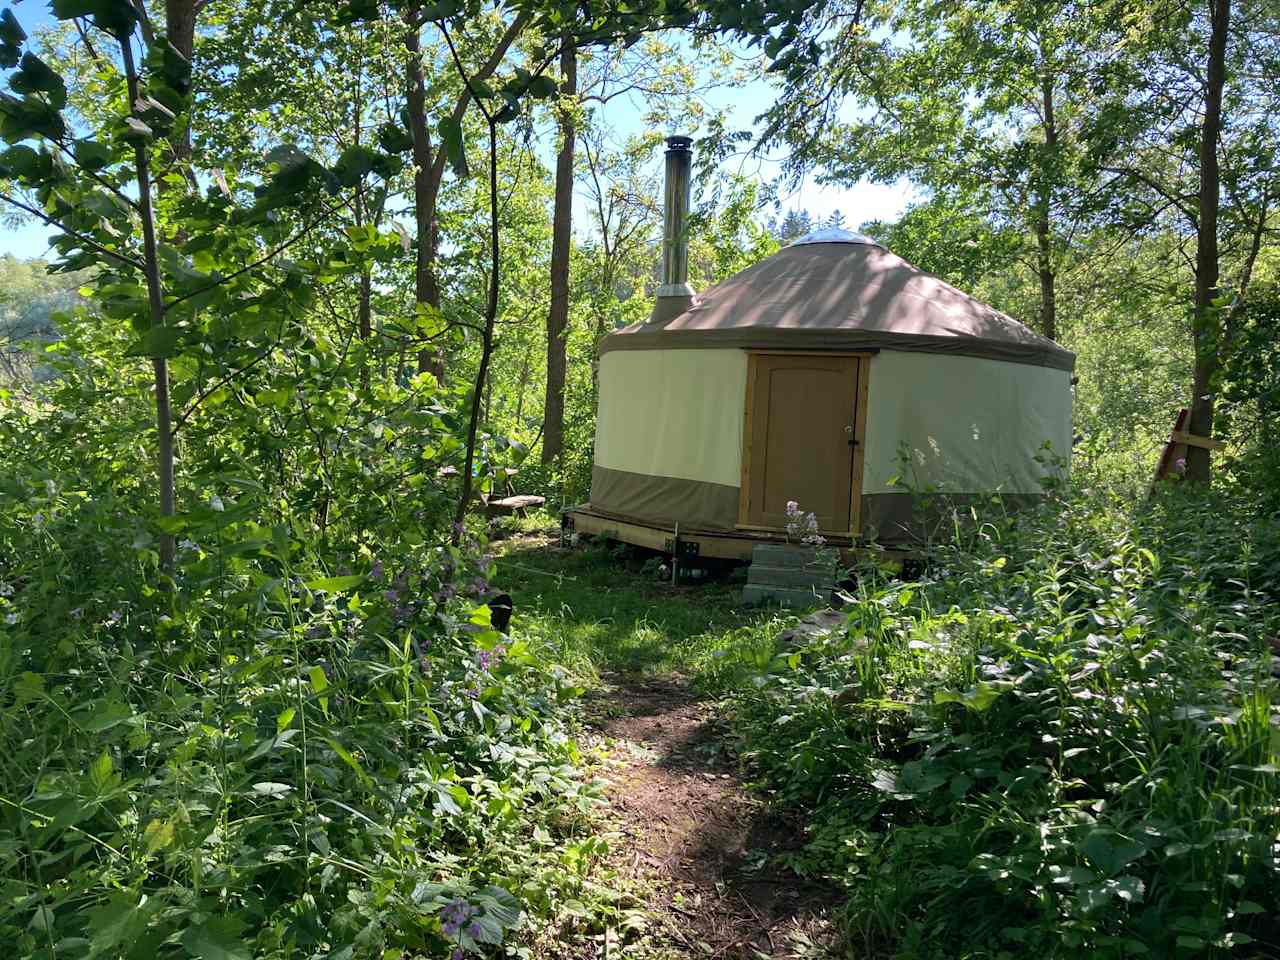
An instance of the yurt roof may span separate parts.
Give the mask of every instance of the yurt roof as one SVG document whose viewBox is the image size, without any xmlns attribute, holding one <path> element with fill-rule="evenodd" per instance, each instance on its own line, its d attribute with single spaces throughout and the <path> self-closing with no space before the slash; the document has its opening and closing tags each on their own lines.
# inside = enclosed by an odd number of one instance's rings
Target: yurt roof
<svg viewBox="0 0 1280 960">
<path fill-rule="evenodd" d="M 601 353 L 622 349 L 671 349 L 721 347 L 844 350 L 901 350 L 974 356 L 1072 370 L 1074 354 L 1015 320 L 902 259 L 868 237 L 829 227 L 804 237 L 697 296 L 689 310 L 665 322 L 634 324 L 611 333 L 601 344 Z"/>
</svg>

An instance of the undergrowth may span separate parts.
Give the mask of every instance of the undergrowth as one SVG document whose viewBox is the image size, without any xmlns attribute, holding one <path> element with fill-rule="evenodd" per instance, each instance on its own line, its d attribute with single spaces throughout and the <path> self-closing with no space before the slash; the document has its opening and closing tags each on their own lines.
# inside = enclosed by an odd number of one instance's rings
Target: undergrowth
<svg viewBox="0 0 1280 960">
<path fill-rule="evenodd" d="M 776 800 L 809 815 L 807 846 L 790 861 L 800 873 L 832 879 L 848 894 L 844 915 L 853 953 L 904 957 L 1271 956 L 1280 946 L 1275 920 L 1280 877 L 1276 697 L 1270 648 L 1280 629 L 1280 521 L 1257 518 L 1231 498 L 1172 491 L 1132 511 L 1076 493 L 996 525 L 971 526 L 917 581 L 905 582 L 870 566 L 861 570 L 847 609 L 847 630 L 776 649 L 767 669 L 733 691 L 729 706 L 745 759 Z"/>
<path fill-rule="evenodd" d="M 525 956 L 539 926 L 598 926 L 622 908 L 594 874 L 604 849 L 591 813 L 600 802 L 573 737 L 572 703 L 583 687 L 517 632 L 506 638 L 489 621 L 490 561 L 474 539 L 455 549 L 425 536 L 328 548 L 300 535 L 250 480 L 231 482 L 181 519 L 180 574 L 167 586 L 156 576 L 154 543 L 132 504 L 103 489 L 91 496 L 34 470 L 5 481 L 0 523 L 0 939 L 16 957 L 196 957 L 204 959 Z"/>
</svg>

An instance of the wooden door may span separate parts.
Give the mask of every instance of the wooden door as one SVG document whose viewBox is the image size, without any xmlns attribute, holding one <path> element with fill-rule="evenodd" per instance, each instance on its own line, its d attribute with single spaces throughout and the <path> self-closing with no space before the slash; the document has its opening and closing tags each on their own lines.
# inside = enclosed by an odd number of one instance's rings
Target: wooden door
<svg viewBox="0 0 1280 960">
<path fill-rule="evenodd" d="M 860 491 L 860 477 L 854 467 L 861 465 L 862 424 L 857 411 L 861 376 L 865 375 L 860 356 L 753 354 L 750 359 L 746 404 L 743 496 L 740 513 L 742 526 L 769 529 L 785 529 L 787 501 L 796 501 L 803 512 L 815 512 L 822 532 L 846 535 L 856 530 L 856 498 Z"/>
</svg>

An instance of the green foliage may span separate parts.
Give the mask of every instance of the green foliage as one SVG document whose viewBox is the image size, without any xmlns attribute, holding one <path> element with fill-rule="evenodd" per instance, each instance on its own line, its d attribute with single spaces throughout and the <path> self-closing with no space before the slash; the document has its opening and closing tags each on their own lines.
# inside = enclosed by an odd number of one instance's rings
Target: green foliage
<svg viewBox="0 0 1280 960">
<path fill-rule="evenodd" d="M 861 568 L 843 631 L 776 651 L 769 670 L 734 696 L 732 710 L 746 756 L 782 802 L 806 809 L 810 824 L 808 848 L 793 859 L 797 869 L 836 880 L 850 896 L 845 915 L 850 935 L 870 950 L 915 957 L 1212 955 L 1274 934 L 1265 917 L 1274 904 L 1277 754 L 1269 641 L 1280 624 L 1275 586 L 1280 580 L 1280 526 L 1252 516 L 1246 504 L 1172 491 L 1132 516 L 1080 493 L 1001 525 L 978 526 L 958 545 L 942 549 L 924 579 L 900 582 Z"/>
<path fill-rule="evenodd" d="M 358 515 L 346 512 L 342 538 L 319 539 L 307 519 L 281 511 L 274 494 L 246 476 L 224 475 L 216 493 L 167 525 L 182 538 L 179 575 L 170 590 L 154 589 L 154 539 L 137 501 L 143 490 L 108 482 L 130 454 L 127 430 L 90 429 L 96 447 L 73 484 L 52 455 L 22 464 L 27 433 L 49 429 L 14 410 L 4 419 L 0 607 L 0 868 L 6 892 L 0 934 L 24 956 L 216 957 L 381 956 L 385 948 L 430 955 L 485 952 L 583 900 L 610 906 L 586 881 L 604 845 L 587 830 L 597 798 L 582 780 L 568 712 L 581 688 L 526 638 L 499 636 L 482 601 L 492 569 L 478 542 L 452 549 L 403 527 L 404 519 L 361 530 Z M 65 456 L 86 439 L 73 426 L 50 437 Z"/>
</svg>

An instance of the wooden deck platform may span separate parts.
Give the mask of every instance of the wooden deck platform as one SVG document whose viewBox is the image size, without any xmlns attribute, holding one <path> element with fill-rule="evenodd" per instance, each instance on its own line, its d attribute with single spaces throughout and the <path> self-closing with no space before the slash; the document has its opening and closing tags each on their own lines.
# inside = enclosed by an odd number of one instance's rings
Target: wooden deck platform
<svg viewBox="0 0 1280 960">
<path fill-rule="evenodd" d="M 699 557 L 726 560 L 750 561 L 754 547 L 760 543 L 785 543 L 785 534 L 759 531 L 712 531 L 682 528 L 677 532 L 675 528 L 648 524 L 601 514 L 582 507 L 576 507 L 565 511 L 562 517 L 562 527 L 571 532 L 602 537 L 670 554 L 679 552 L 682 558 Z M 829 545 L 840 550 L 842 560 L 847 561 L 872 553 L 872 548 L 857 545 L 848 538 L 828 537 Z M 919 553 L 898 549 L 886 549 L 873 551 L 891 561 L 917 558 Z"/>
</svg>

